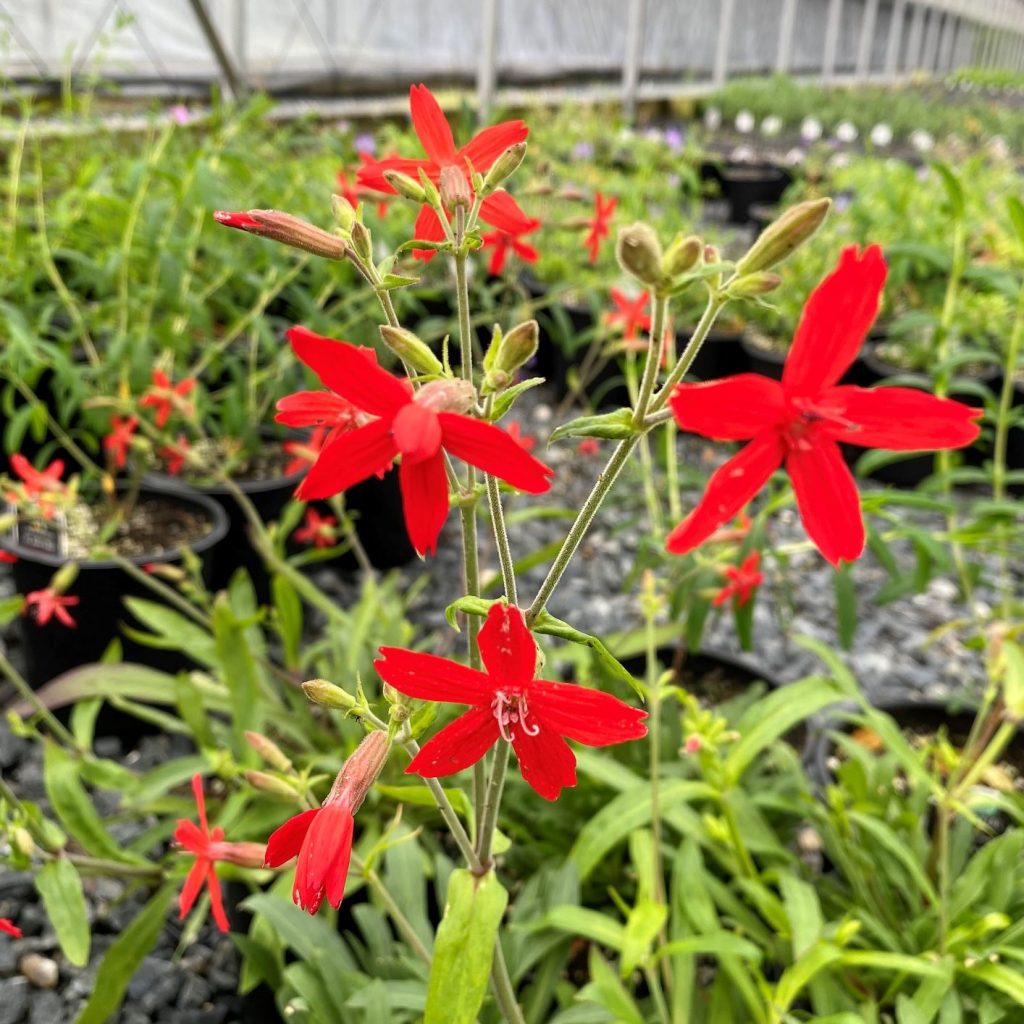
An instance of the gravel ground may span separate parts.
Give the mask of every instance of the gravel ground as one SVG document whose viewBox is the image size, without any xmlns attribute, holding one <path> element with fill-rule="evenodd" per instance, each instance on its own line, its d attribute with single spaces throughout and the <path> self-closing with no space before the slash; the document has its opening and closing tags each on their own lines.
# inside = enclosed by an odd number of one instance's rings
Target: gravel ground
<svg viewBox="0 0 1024 1024">
<path fill-rule="evenodd" d="M 896 696 L 943 696 L 979 687 L 983 663 L 954 630 L 929 643 L 930 631 L 967 613 L 952 578 L 935 578 L 924 592 L 877 606 L 873 598 L 889 576 L 869 552 L 852 568 L 861 616 L 853 647 L 846 657 L 865 689 L 874 699 Z M 86 881 L 93 934 L 93 957 L 84 971 L 71 967 L 61 955 L 29 875 L 0 872 L 0 915 L 14 918 L 26 935 L 21 941 L 0 937 L 0 1024 L 61 1024 L 73 1021 L 91 991 L 101 955 L 141 907 L 145 895 L 107 878 Z M 233 944 L 209 923 L 179 956 L 180 924 L 170 918 L 159 943 L 130 984 L 125 1005 L 110 1024 L 225 1024 L 257 1020 L 236 995 L 238 960 Z M 641 625 L 634 575 L 638 545 L 648 533 L 639 465 L 629 464 L 549 604 L 550 612 L 589 632 L 604 635 Z M 747 656 L 784 682 L 817 670 L 816 659 L 793 642 L 800 633 L 836 645 L 833 570 L 814 550 L 800 550 L 790 560 L 792 614 L 785 623 L 776 614 L 786 584 L 772 561 L 755 610 L 755 649 Z M 439 653 L 454 652 L 459 637 L 444 622 L 443 608 L 461 594 L 461 551 L 457 516 L 452 515 L 443 535 L 436 558 L 398 570 L 409 585 L 427 571 L 431 579 L 410 608 L 411 618 L 424 629 L 437 631 Z M 600 456 L 579 455 L 576 441 L 569 439 L 536 453 L 557 470 L 553 487 L 543 504 L 575 511 L 583 503 L 614 442 L 603 442 Z M 23 798 L 45 802 L 39 749 L 16 738 L 0 723 L 0 771 Z M 517 519 L 516 511 L 533 507 L 538 500 L 519 495 L 508 502 L 512 551 L 517 558 L 562 539 L 570 519 Z M 102 740 L 99 752 L 142 770 L 180 753 L 181 739 L 161 736 L 144 739 L 137 751 L 122 751 L 117 740 Z M 533 396 L 519 406 L 523 433 L 547 437 L 554 416 L 550 404 Z M 709 619 L 704 648 L 740 653 L 731 615 L 722 613 Z M 682 436 L 679 451 L 684 464 L 711 463 L 724 457 L 725 448 Z M 802 542 L 806 537 L 793 510 L 785 510 L 773 517 L 772 540 L 776 543 Z M 343 601 L 354 596 L 358 583 L 321 570 L 317 581 Z M 550 559 L 520 577 L 521 602 L 529 602 L 543 578 Z M 482 574 L 485 579 L 498 568 L 492 541 L 482 532 Z M 115 821 L 109 827 L 121 842 L 130 842 L 147 824 L 122 825 Z M 683 508 L 691 508 L 700 491 L 684 489 Z M 995 595 L 982 585 L 974 599 L 991 603 Z M 10 593 L 10 580 L 0 577 L 0 592 Z M 896 549 L 900 558 L 913 559 L 911 549 Z"/>
</svg>

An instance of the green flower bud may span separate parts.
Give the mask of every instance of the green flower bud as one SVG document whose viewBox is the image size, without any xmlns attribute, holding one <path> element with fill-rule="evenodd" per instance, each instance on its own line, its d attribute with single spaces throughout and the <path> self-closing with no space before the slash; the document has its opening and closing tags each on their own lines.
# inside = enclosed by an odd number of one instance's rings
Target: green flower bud
<svg viewBox="0 0 1024 1024">
<path fill-rule="evenodd" d="M 351 238 L 354 251 L 360 260 L 365 263 L 372 262 L 372 242 L 369 230 L 361 222 L 357 221 L 352 225 L 351 232 Z"/>
<path fill-rule="evenodd" d="M 831 207 L 831 198 L 804 201 L 792 207 L 765 229 L 737 265 L 736 272 L 738 276 L 769 269 L 788 257 L 817 231 Z"/>
<path fill-rule="evenodd" d="M 727 290 L 729 295 L 734 298 L 741 298 L 752 297 L 768 293 L 778 287 L 781 282 L 781 277 L 776 273 L 761 271 L 746 274 L 729 285 Z"/>
<path fill-rule="evenodd" d="M 411 331 L 382 324 L 379 329 L 384 344 L 404 362 L 421 373 L 433 375 L 442 375 L 444 369 L 442 363 L 426 344 Z"/>
<path fill-rule="evenodd" d="M 79 564 L 76 562 L 67 562 L 54 574 L 51 580 L 50 587 L 59 594 L 64 594 L 74 583 L 79 573 Z"/>
<path fill-rule="evenodd" d="M 244 772 L 244 776 L 248 783 L 256 789 L 292 800 L 296 797 L 297 791 L 295 786 L 286 781 L 267 773 L 255 770 L 248 770 Z"/>
<path fill-rule="evenodd" d="M 322 679 L 315 679 L 301 683 L 303 692 L 311 702 L 327 707 L 344 710 L 352 710 L 356 705 L 356 699 L 339 687 L 334 684 Z"/>
<path fill-rule="evenodd" d="M 510 146 L 501 154 L 488 171 L 480 189 L 481 195 L 486 196 L 491 194 L 516 171 L 523 161 L 528 146 L 525 141 Z"/>
<path fill-rule="evenodd" d="M 332 195 L 331 200 L 333 210 L 337 220 L 344 234 L 348 235 L 357 220 L 357 214 L 355 209 L 352 205 L 345 197 L 338 195 Z"/>
<path fill-rule="evenodd" d="M 426 202 L 426 194 L 422 186 L 409 176 L 396 170 L 385 170 L 382 177 L 392 186 L 398 194 L 408 199 L 421 204 Z"/>
<path fill-rule="evenodd" d="M 465 174 L 461 168 L 455 165 L 446 165 L 441 169 L 439 181 L 440 185 L 440 195 L 443 206 L 449 211 L 453 211 L 460 206 L 467 208 L 471 205 L 472 198 L 469 183 Z"/>
<path fill-rule="evenodd" d="M 638 222 L 619 230 L 616 248 L 616 255 L 621 267 L 639 281 L 650 287 L 655 287 L 659 284 L 662 274 L 662 250 L 657 236 L 651 226 Z"/>
<path fill-rule="evenodd" d="M 537 352 L 539 341 L 539 328 L 536 320 L 530 319 L 517 325 L 501 338 L 494 362 L 494 369 L 507 374 L 512 375 L 529 361 Z"/>
<path fill-rule="evenodd" d="M 684 236 L 680 234 L 668 249 L 662 261 L 663 274 L 671 280 L 691 270 L 697 263 L 701 257 L 703 249 L 702 240 L 695 236 Z"/>
<path fill-rule="evenodd" d="M 246 731 L 244 735 L 246 740 L 249 744 L 268 765 L 278 771 L 289 773 L 293 770 L 293 765 L 290 760 L 272 740 L 260 733 L 252 731 Z"/>
<path fill-rule="evenodd" d="M 437 188 L 427 175 L 421 166 L 418 170 L 420 184 L 423 189 L 425 197 L 425 201 L 431 206 L 435 208 L 441 205 L 440 193 Z"/>
</svg>

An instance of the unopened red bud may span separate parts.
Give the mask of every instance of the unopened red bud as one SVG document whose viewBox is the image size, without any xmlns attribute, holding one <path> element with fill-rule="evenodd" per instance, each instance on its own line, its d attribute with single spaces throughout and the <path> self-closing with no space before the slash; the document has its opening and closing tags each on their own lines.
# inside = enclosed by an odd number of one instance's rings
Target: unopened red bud
<svg viewBox="0 0 1024 1024">
<path fill-rule="evenodd" d="M 433 375 L 442 375 L 444 371 L 443 365 L 427 344 L 411 331 L 382 324 L 379 329 L 384 344 L 405 363 L 422 373 Z"/>
<path fill-rule="evenodd" d="M 446 210 L 453 211 L 459 206 L 467 208 L 471 205 L 472 198 L 469 183 L 463 170 L 458 166 L 452 164 L 442 167 L 439 179 L 441 201 Z"/>
<path fill-rule="evenodd" d="M 662 251 L 657 235 L 649 225 L 638 222 L 619 230 L 616 247 L 616 255 L 622 268 L 642 283 L 650 287 L 656 287 L 661 279 Z"/>
<path fill-rule="evenodd" d="M 334 684 L 322 679 L 315 679 L 301 683 L 303 691 L 311 702 L 324 706 L 344 710 L 352 710 L 356 705 L 355 698 L 339 687 Z"/>
<path fill-rule="evenodd" d="M 484 196 L 492 194 L 516 171 L 523 161 L 527 148 L 526 142 L 519 142 L 507 148 L 498 158 L 491 167 L 483 181 L 481 192 Z"/>
<path fill-rule="evenodd" d="M 291 761 L 275 743 L 267 737 L 260 733 L 252 731 L 246 731 L 244 735 L 247 742 L 266 763 L 276 770 L 287 773 L 293 771 L 293 765 Z"/>
<path fill-rule="evenodd" d="M 703 246 L 702 240 L 695 236 L 687 236 L 679 235 L 669 248 L 662 261 L 662 268 L 665 275 L 671 279 L 675 278 L 689 271 L 696 265 L 702 254 Z"/>
<path fill-rule="evenodd" d="M 400 195 L 417 203 L 421 204 L 427 202 L 427 196 L 422 186 L 411 177 L 401 172 L 394 170 L 386 170 L 383 174 L 384 178 L 393 189 Z"/>
<path fill-rule="evenodd" d="M 244 868 L 260 868 L 264 866 L 266 855 L 266 845 L 254 842 L 222 842 L 217 847 L 217 859 L 231 863 Z"/>
<path fill-rule="evenodd" d="M 749 250 L 737 264 L 736 273 L 740 276 L 769 269 L 788 257 L 817 231 L 831 208 L 831 198 L 821 198 L 800 203 L 792 207 L 764 230 Z"/>
<path fill-rule="evenodd" d="M 446 412 L 465 413 L 473 404 L 476 398 L 476 392 L 471 382 L 461 379 L 445 379 L 426 383 L 415 395 L 416 402 L 437 412 Z"/>
<path fill-rule="evenodd" d="M 720 262 L 720 253 L 717 247 L 711 244 L 705 244 L 703 252 L 703 258 L 705 263 L 710 264 L 714 264 Z"/>
<path fill-rule="evenodd" d="M 213 216 L 219 223 L 280 242 L 325 258 L 339 260 L 345 258 L 346 248 L 344 240 L 293 215 L 274 210 L 251 210 L 245 213 L 216 211 Z"/>
<path fill-rule="evenodd" d="M 344 797 L 354 814 L 359 808 L 365 797 L 385 765 L 390 752 L 390 741 L 385 732 L 373 731 L 366 736 L 348 760 L 336 778 L 326 802 L 330 802 Z"/>
</svg>

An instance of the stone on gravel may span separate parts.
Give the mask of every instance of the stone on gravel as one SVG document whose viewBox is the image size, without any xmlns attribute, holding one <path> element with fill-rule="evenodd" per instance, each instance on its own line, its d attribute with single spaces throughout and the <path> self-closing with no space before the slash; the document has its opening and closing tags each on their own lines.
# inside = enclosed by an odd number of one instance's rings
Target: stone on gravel
<svg viewBox="0 0 1024 1024">
<path fill-rule="evenodd" d="M 55 961 L 36 953 L 30 953 L 21 959 L 19 966 L 20 973 L 29 980 L 34 987 L 41 989 L 54 989 L 59 981 L 59 966 Z"/>
<path fill-rule="evenodd" d="M 67 1019 L 62 1013 L 63 1007 L 61 998 L 57 993 L 50 991 L 44 991 L 32 997 L 30 1005 L 29 1024 L 57 1024 L 61 1021 Z"/>
<path fill-rule="evenodd" d="M 27 979 L 19 976 L 0 982 L 0 1024 L 17 1024 L 23 1019 L 28 1007 L 30 986 Z"/>
</svg>

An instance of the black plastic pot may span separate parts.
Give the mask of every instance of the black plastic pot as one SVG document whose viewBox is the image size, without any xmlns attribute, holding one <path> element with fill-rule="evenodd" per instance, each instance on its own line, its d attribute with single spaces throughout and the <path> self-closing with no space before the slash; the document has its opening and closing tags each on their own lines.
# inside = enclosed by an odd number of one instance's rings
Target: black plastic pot
<svg viewBox="0 0 1024 1024">
<path fill-rule="evenodd" d="M 416 553 L 410 542 L 406 528 L 397 469 L 391 469 L 381 478 L 373 476 L 345 491 L 345 503 L 347 510 L 354 513 L 356 534 L 371 564 L 378 569 L 393 568 L 407 563 L 415 557 Z M 347 552 L 337 560 L 339 569 L 356 569 L 358 564 L 353 554 Z"/>
<path fill-rule="evenodd" d="M 722 194 L 729 204 L 729 221 L 734 224 L 744 225 L 752 222 L 752 207 L 777 204 L 794 179 L 790 169 L 767 162 L 751 163 L 730 162 L 721 167 L 720 176 Z"/>
<path fill-rule="evenodd" d="M 787 353 L 756 342 L 749 330 L 742 337 L 742 347 L 747 359 L 747 367 L 750 371 L 781 381 Z M 871 344 L 870 340 L 862 349 L 860 354 L 841 379 L 840 383 L 852 385 L 869 386 L 878 382 L 879 378 L 877 371 L 866 364 L 865 357 Z M 792 338 L 795 331 L 789 330 L 783 335 L 788 339 Z"/>
<path fill-rule="evenodd" d="M 743 331 L 711 330 L 689 370 L 686 377 L 701 381 L 709 381 L 745 372 L 750 369 L 747 355 L 742 345 Z M 688 331 L 677 334 L 677 352 L 682 352 L 692 333 Z"/>
<path fill-rule="evenodd" d="M 123 607 L 124 598 L 134 596 L 153 599 L 152 591 L 130 576 L 112 560 L 78 560 L 79 573 L 67 593 L 80 599 L 70 611 L 77 625 L 71 629 L 53 619 L 41 626 L 28 616 L 20 619 L 28 682 L 37 688 L 61 673 L 98 660 L 113 639 L 119 636 L 119 623 L 129 617 Z M 207 583 L 212 579 L 215 561 L 228 533 L 228 521 L 221 507 L 206 496 L 172 491 L 150 484 L 142 489 L 141 498 L 154 498 L 202 511 L 210 521 L 210 531 L 189 547 L 200 560 Z M 2 539 L 0 546 L 18 557 L 11 569 L 18 592 L 23 595 L 49 586 L 53 574 L 71 559 L 30 548 Z M 172 673 L 194 665 L 184 654 L 143 646 L 122 635 L 124 659 Z M 179 552 L 170 549 L 132 556 L 126 559 L 138 567 L 155 562 L 174 564 L 181 560 Z"/>
</svg>

